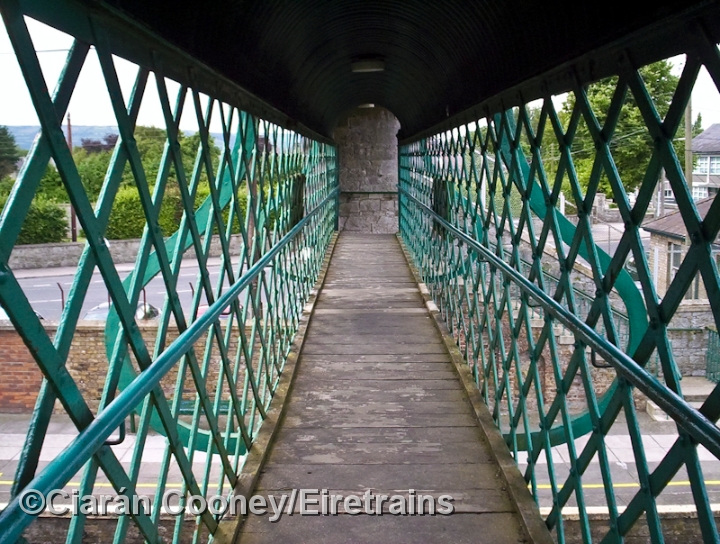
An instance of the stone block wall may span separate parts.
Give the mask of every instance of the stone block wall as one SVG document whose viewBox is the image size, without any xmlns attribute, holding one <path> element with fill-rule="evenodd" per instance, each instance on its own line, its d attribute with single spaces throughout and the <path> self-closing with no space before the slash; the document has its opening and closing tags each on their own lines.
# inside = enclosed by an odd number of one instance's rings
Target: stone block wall
<svg viewBox="0 0 720 544">
<path fill-rule="evenodd" d="M 384 234 L 398 232 L 398 204 L 397 193 L 359 193 L 345 192 L 340 194 L 340 211 L 339 230 Z"/>
<path fill-rule="evenodd" d="M 80 258 L 85 247 L 85 242 L 64 242 L 58 243 L 19 245 L 13 248 L 9 261 L 9 265 L 13 270 L 59 267 L 77 267 Z M 140 245 L 140 239 L 130 239 L 128 240 L 114 240 L 108 241 L 109 250 L 115 263 L 130 263 L 135 262 Z M 212 239 L 209 255 L 214 258 L 222 255 L 222 249 L 218 235 Z M 242 235 L 236 234 L 231 236 L 229 244 L 230 249 L 234 254 L 238 254 L 242 241 Z M 191 246 L 186 253 L 186 258 L 195 259 L 195 250 Z"/>
<path fill-rule="evenodd" d="M 340 121 L 335 129 L 333 136 L 338 145 L 339 160 L 340 206 L 339 230 L 384 234 L 397 232 L 398 228 L 397 188 L 398 178 L 398 149 L 396 136 L 400 126 L 396 118 L 387 110 L 377 107 L 371 108 L 358 108 L 351 111 Z"/>
<path fill-rule="evenodd" d="M 657 278 L 655 278 L 656 291 L 660 297 L 664 296 L 668 289 L 672 280 L 669 267 L 670 253 L 670 244 L 674 244 L 680 247 L 681 257 L 684 260 L 691 246 L 683 240 L 669 236 L 665 236 L 655 233 L 651 233 L 650 240 L 650 249 L 648 257 L 648 264 L 651 275 L 657 273 Z M 709 308 L 708 297 L 702 277 L 699 273 L 691 287 L 691 294 L 685 296 L 692 296 L 696 298 L 687 298 L 680 304 L 703 304 Z"/>
</svg>

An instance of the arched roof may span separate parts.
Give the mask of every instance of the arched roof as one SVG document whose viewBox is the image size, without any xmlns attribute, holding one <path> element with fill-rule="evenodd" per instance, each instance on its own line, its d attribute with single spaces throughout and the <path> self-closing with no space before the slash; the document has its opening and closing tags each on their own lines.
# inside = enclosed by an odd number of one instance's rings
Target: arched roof
<svg viewBox="0 0 720 544">
<path fill-rule="evenodd" d="M 400 119 L 404 136 L 414 135 L 506 89 L 654 25 L 685 19 L 699 10 L 717 9 L 717 2 L 685 0 L 660 0 L 651 3 L 643 2 L 556 0 L 445 0 L 423 1 L 399 0 L 207 0 L 203 2 L 170 0 L 105 0 L 169 41 L 202 61 L 278 109 L 319 133 L 329 135 L 339 116 L 353 106 L 367 102 L 385 106 Z M 384 61 L 385 71 L 372 73 L 352 73 L 352 60 L 368 58 Z M 658 47 L 649 44 L 639 56 L 659 54 Z M 657 35 L 656 42 L 660 49 L 667 41 Z"/>
</svg>

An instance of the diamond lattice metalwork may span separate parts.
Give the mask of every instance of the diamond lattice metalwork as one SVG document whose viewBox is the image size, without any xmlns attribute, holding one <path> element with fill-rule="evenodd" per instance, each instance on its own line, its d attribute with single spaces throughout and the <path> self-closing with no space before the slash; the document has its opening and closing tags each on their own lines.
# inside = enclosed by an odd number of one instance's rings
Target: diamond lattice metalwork
<svg viewBox="0 0 720 544">
<path fill-rule="evenodd" d="M 16 2 L 2 2 L 2 16 L 42 128 L 0 217 L 0 302 L 45 376 L 13 485 L 13 499 L 0 516 L 1 542 L 14 542 L 34 517 L 22 512 L 18 498 L 27 489 L 61 489 L 81 470 L 80 494 L 91 494 L 105 478 L 119 494 L 132 500 L 148 483 L 143 463 L 149 437 L 164 436 L 159 472 L 153 476 L 154 504 L 135 515 L 118 517 L 113 540 L 123 542 L 132 524 L 147 542 L 160 542 L 161 498 L 165 491 L 181 482 L 181 505 L 192 495 L 232 495 L 243 462 L 265 417 L 335 227 L 337 212 L 335 150 L 332 145 L 261 119 L 234 104 L 199 91 L 193 71 L 178 85 L 163 77 L 164 55 L 156 50 L 153 64 L 139 67 L 132 91 L 126 103 L 113 56 L 105 36 L 105 24 L 88 12 L 82 22 L 92 31 L 92 43 L 75 38 L 55 91 L 50 94 L 22 11 Z M 54 338 L 49 337 L 8 263 L 30 205 L 50 159 L 56 165 L 87 241 Z M 60 126 L 84 65 L 91 54 L 97 55 L 119 134 L 97 203 L 93 208 Z M 112 304 L 105 327 L 108 368 L 99 405 L 95 408 L 65 366 L 94 270 L 99 270 Z M 124 278 L 109 251 L 105 233 L 120 186 L 128 184 L 136 190 L 146 223 L 134 269 Z M 155 166 L 158 176 L 150 180 L 136 143 L 136 123 L 147 89 L 154 83 L 164 122 L 164 149 Z M 39 458 L 57 400 L 78 429 L 78 438 L 41 471 Z M 145 286 L 155 277 L 163 278 L 165 300 L 155 327 L 143 327 L 135 311 Z M 182 515 L 171 521 L 174 541 L 194 530 L 194 541 L 217 530 L 219 519 L 208 511 L 186 524 Z M 120 430 L 120 441 L 125 439 L 129 420 L 137 422 L 131 459 L 122 463 L 111 446 L 110 436 Z M 164 200 L 179 196 L 180 227 L 174 233 L 162 231 L 160 215 Z M 189 158 L 181 145 L 180 121 L 188 116 L 198 125 L 198 144 Z M 195 270 L 191 303 L 180 301 L 181 271 Z M 71 520 L 66 541 L 80 542 L 88 516 L 77 514 Z M 208 128 L 218 117 L 222 128 L 219 151 Z M 211 273 L 209 261 L 212 246 L 220 253 L 218 271 Z"/>
<path fill-rule="evenodd" d="M 588 98 L 588 86 L 577 81 L 570 91 L 572 108 L 560 112 L 549 95 L 529 104 L 519 98 L 518 105 L 495 112 L 488 107 L 483 117 L 421 140 L 404 142 L 400 155 L 401 236 L 473 372 L 479 388 L 537 500 L 545 507 L 546 522 L 559 542 L 567 540 L 563 508 L 576 507 L 584 542 L 593 540 L 583 478 L 597 461 L 609 520 L 602 541 L 620 543 L 643 514 L 653 543 L 664 541 L 657 499 L 682 467 L 686 470 L 704 540 L 719 540 L 698 454 L 699 443 L 716 456 L 720 455 L 720 434 L 713 423 L 720 417 L 719 388 L 696 410 L 682 400 L 679 365 L 670 340 L 671 321 L 699 273 L 716 327 L 720 320 L 719 276 L 712 248 L 720 227 L 720 200 L 716 196 L 704 218 L 699 215 L 672 143 L 702 65 L 720 83 L 719 49 L 709 40 L 694 39 L 668 109 L 661 117 L 637 66 L 623 53 L 603 112 L 594 111 Z M 658 296 L 639 228 L 656 196 L 662 169 L 670 183 L 691 244 L 665 294 Z M 620 114 L 631 105 L 643 120 L 651 156 L 633 204 L 613 155 L 620 151 L 614 137 Z M 678 440 L 659 463 L 647 461 L 636 403 L 649 399 L 661 407 L 677 422 Z M 614 489 L 614 463 L 605 441 L 613 424 L 622 426 L 630 437 L 639 485 L 624 505 L 619 503 Z M 607 253 L 595 238 L 591 212 L 602 183 L 607 185 L 625 226 L 613 252 Z M 589 134 L 595 149 L 582 151 L 592 158 L 590 171 L 577 171 L 579 132 Z M 628 259 L 634 260 L 639 278 L 637 287 L 625 266 Z M 565 197 L 574 214 L 561 214 L 559 202 Z M 556 461 L 559 448 L 568 465 Z"/>
</svg>

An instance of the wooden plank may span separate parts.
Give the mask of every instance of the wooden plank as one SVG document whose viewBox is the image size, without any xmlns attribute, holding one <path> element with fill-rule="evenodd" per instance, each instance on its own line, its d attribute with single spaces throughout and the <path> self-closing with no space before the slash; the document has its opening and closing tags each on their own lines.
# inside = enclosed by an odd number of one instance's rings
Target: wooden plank
<svg viewBox="0 0 720 544">
<path fill-rule="evenodd" d="M 480 430 L 476 427 L 428 427 L 423 429 L 413 428 L 358 428 L 328 429 L 324 428 L 314 429 L 287 429 L 283 431 L 285 442 L 289 444 L 303 443 L 320 445 L 335 444 L 405 444 L 409 446 L 440 443 L 448 445 L 458 443 L 469 442 L 484 444 Z M 275 447 L 283 447 L 283 443 L 278 443 Z M 445 390 L 440 393 L 450 393 Z"/>
<path fill-rule="evenodd" d="M 370 471 L 366 465 L 336 465 L 305 463 L 289 464 L 271 463 L 264 471 L 258 486 L 259 489 L 329 488 L 348 489 L 395 489 L 399 490 L 418 489 L 434 489 L 440 491 L 444 489 L 490 489 L 502 487 L 500 478 L 496 475 L 497 467 L 492 463 L 443 464 L 436 466 L 421 465 L 417 467 L 409 465 L 373 465 Z"/>
<path fill-rule="evenodd" d="M 293 392 L 293 398 L 312 400 L 316 402 L 320 402 L 328 400 L 333 400 L 358 403 L 365 402 L 378 402 L 387 397 L 387 392 L 376 390 L 351 390 L 344 388 L 319 391 L 309 391 L 305 389 Z M 432 390 L 421 390 L 396 394 L 396 398 L 400 399 L 411 400 L 417 403 L 424 402 L 464 402 L 465 396 L 462 391 L 453 389 L 436 389 Z"/>
<path fill-rule="evenodd" d="M 327 489 L 346 496 L 366 492 L 410 495 L 410 490 L 421 490 L 436 497 L 442 494 L 452 495 L 458 516 L 397 517 L 383 510 L 383 515 L 368 515 L 300 516 L 298 507 L 275 523 L 268 522 L 268 516 L 249 516 L 241 534 L 241 542 L 387 542 L 471 542 L 514 543 L 527 540 L 494 458 L 453 367 L 447 347 L 431 319 L 395 236 L 344 234 L 339 237 L 298 364 L 298 373 L 280 432 L 258 482 L 257 492 L 279 497 L 293 489 Z"/>
<path fill-rule="evenodd" d="M 338 362 L 361 363 L 377 362 L 396 363 L 435 362 L 445 363 L 449 362 L 449 356 L 446 354 L 396 354 L 392 355 L 386 354 L 364 355 L 326 355 L 320 354 L 310 355 L 306 354 L 301 358 L 308 363 L 315 361 L 322 362 Z"/>
<path fill-rule="evenodd" d="M 363 464 L 367 465 L 388 464 L 406 464 L 429 465 L 468 463 L 489 463 L 493 461 L 490 453 L 477 442 L 467 442 L 444 445 L 440 443 L 424 444 L 349 444 L 342 445 L 332 444 L 309 444 L 305 443 L 280 445 L 273 450 L 273 464 L 297 464 L 298 462 L 320 464 Z"/>
<path fill-rule="evenodd" d="M 387 413 L 381 415 L 377 413 L 365 413 L 360 409 L 353 410 L 325 410 L 319 413 L 292 413 L 287 415 L 283 424 L 288 428 L 299 427 L 306 428 L 327 427 L 334 428 L 339 427 L 343 428 L 362 427 L 403 427 L 472 426 L 476 425 L 475 420 L 470 413 L 432 414 L 413 413 L 408 411 L 395 414 Z"/>
<path fill-rule="evenodd" d="M 392 542 L 396 544 L 416 544 L 420 542 L 451 542 L 455 544 L 518 544 L 527 540 L 514 514 L 496 512 L 445 516 L 351 515 L 323 516 L 293 516 L 291 524 L 288 517 L 283 517 L 278 523 L 271 523 L 268 516 L 250 516 L 246 536 L 242 541 L 251 544 L 275 544 L 279 542 L 330 542 L 334 544 L 355 544 L 361 542 Z"/>
<path fill-rule="evenodd" d="M 316 354 L 337 355 L 347 354 L 351 355 L 356 354 L 423 354 L 434 353 L 443 354 L 447 351 L 444 345 L 439 341 L 431 343 L 419 343 L 410 345 L 404 344 L 387 343 L 359 344 L 307 344 L 304 348 L 303 352 L 309 355 Z"/>
</svg>

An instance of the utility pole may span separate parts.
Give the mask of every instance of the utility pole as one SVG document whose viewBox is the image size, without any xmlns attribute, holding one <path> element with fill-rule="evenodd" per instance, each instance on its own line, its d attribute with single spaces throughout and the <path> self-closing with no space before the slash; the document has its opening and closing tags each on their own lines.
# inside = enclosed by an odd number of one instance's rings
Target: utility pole
<svg viewBox="0 0 720 544">
<path fill-rule="evenodd" d="M 664 168 L 661 168 L 657 207 L 655 217 L 660 217 L 664 215 L 664 199 L 665 181 L 666 177 Z"/>
<path fill-rule="evenodd" d="M 693 163 L 692 142 L 693 138 L 692 131 L 692 112 L 691 99 L 688 99 L 688 101 L 685 112 L 685 174 L 686 180 L 691 197 L 694 200 L 692 188 L 693 168 Z"/>
<path fill-rule="evenodd" d="M 76 214 L 74 208 L 71 202 L 70 207 L 71 238 L 71 242 L 77 242 L 77 229 Z M 67 140 L 68 146 L 72 156 L 73 145 L 72 138 L 72 132 L 71 117 L 68 111 L 67 118 Z"/>
</svg>

